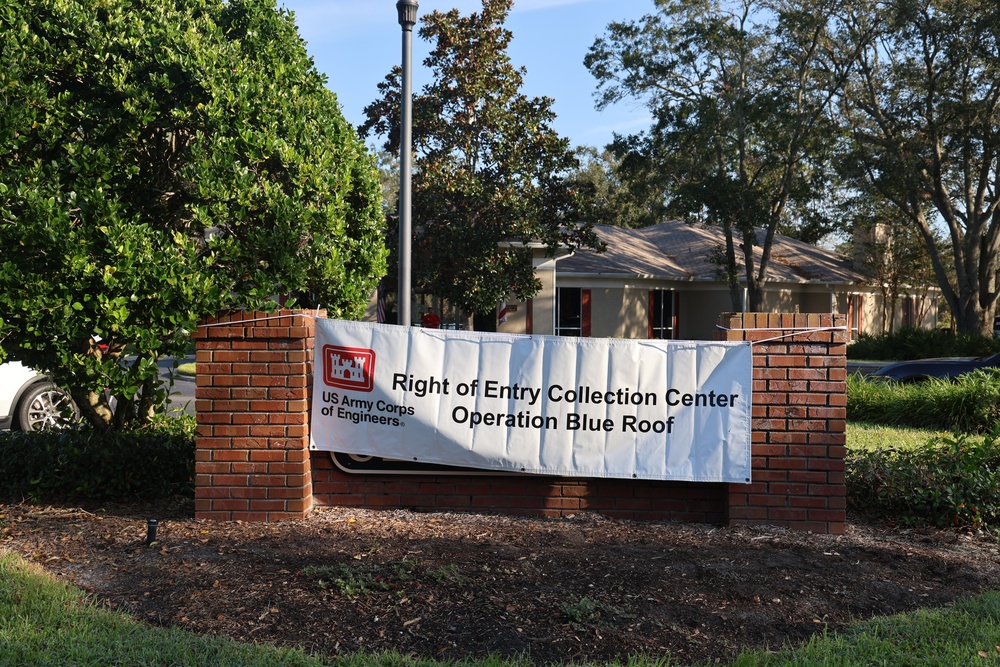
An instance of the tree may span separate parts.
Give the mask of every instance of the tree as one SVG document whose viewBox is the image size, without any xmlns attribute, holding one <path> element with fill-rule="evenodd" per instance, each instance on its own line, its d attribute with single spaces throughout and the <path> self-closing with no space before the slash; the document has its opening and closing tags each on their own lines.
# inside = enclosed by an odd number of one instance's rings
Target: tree
<svg viewBox="0 0 1000 667">
<path fill-rule="evenodd" d="M 638 136 L 616 136 L 611 150 L 627 164 L 642 165 L 646 172 L 659 175 L 658 186 L 666 190 L 668 212 L 701 219 L 723 226 L 726 241 L 722 256 L 734 309 L 743 310 L 743 284 L 745 280 L 748 310 L 759 310 L 767 277 L 773 238 L 794 207 L 803 211 L 824 192 L 830 153 L 837 135 L 828 109 L 844 73 L 830 57 L 834 11 L 840 4 L 826 0 L 657 0 L 657 12 L 632 23 L 611 23 L 605 36 L 595 41 L 584 62 L 598 81 L 597 102 L 599 108 L 629 97 L 643 101 L 654 114 L 654 127 Z M 753 248 L 760 247 L 759 263 Z"/>
<path fill-rule="evenodd" d="M 581 166 L 573 172 L 572 179 L 581 186 L 594 189 L 595 219 L 611 225 L 636 228 L 654 224 L 662 219 L 665 213 L 666 195 L 662 180 L 656 172 L 650 170 L 650 163 L 645 160 L 624 161 L 609 149 L 599 151 L 592 147 L 579 147 L 576 152 Z"/>
<path fill-rule="evenodd" d="M 900 297 L 905 292 L 921 296 L 917 304 L 925 309 L 930 307 L 929 286 L 934 283 L 933 270 L 925 244 L 917 229 L 898 210 L 885 200 L 857 194 L 844 203 L 844 216 L 852 232 L 851 243 L 843 250 L 856 259 L 855 268 L 868 276 L 870 282 L 879 290 L 883 303 L 881 328 L 886 334 L 896 328 L 895 316 Z M 915 312 L 915 321 L 921 321 L 927 312 Z"/>
<path fill-rule="evenodd" d="M 991 0 L 891 0 L 874 4 L 858 3 L 854 24 L 862 54 L 842 98 L 841 110 L 854 142 L 845 160 L 845 172 L 862 192 L 890 203 L 920 232 L 932 262 L 936 278 L 959 332 L 990 335 L 997 308 L 997 277 L 1000 248 L 1000 175 L 1000 7 Z M 941 224 L 946 232 L 945 251 L 935 241 L 935 227 Z M 870 32 L 878 39 L 862 38 Z"/>
<path fill-rule="evenodd" d="M 527 250 L 512 249 L 510 243 L 543 242 L 551 252 L 558 247 L 599 246 L 587 215 L 587 191 L 573 186 L 568 177 L 578 164 L 566 141 L 549 127 L 554 115 L 550 98 L 528 98 L 520 92 L 524 70 L 513 67 L 506 51 L 513 34 L 503 28 L 512 0 L 484 0 L 482 12 L 463 17 L 457 10 L 426 14 L 418 35 L 435 46 L 423 63 L 433 78 L 413 100 L 413 142 L 415 172 L 412 185 L 413 226 L 413 284 L 416 290 L 436 294 L 469 313 L 490 312 L 511 293 L 525 300 L 539 289 Z M 385 150 L 399 153 L 400 68 L 395 68 L 378 87 L 383 96 L 365 109 L 367 119 L 360 129 L 362 135 L 387 136 Z"/>
<path fill-rule="evenodd" d="M 0 8 L 0 222 L 0 355 L 36 367 L 70 390 L 88 423 L 103 430 L 143 423 L 163 402 L 165 392 L 157 379 L 157 357 L 182 351 L 198 320 L 223 308 L 265 306 L 274 294 L 296 294 L 303 305 L 323 305 L 334 317 L 359 315 L 385 263 L 378 172 L 307 55 L 290 14 L 275 8 L 274 0 L 8 0 Z"/>
</svg>

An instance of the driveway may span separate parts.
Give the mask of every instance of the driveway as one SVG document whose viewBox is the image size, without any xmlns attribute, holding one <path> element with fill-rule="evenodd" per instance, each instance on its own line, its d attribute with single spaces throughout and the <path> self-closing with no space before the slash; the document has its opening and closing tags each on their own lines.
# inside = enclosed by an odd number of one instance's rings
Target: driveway
<svg viewBox="0 0 1000 667">
<path fill-rule="evenodd" d="M 184 376 L 174 372 L 174 384 L 171 391 L 171 402 L 169 406 L 168 414 L 195 414 L 195 378 L 191 376 Z M 174 361 L 171 357 L 158 360 L 161 378 L 166 381 L 173 366 Z M 194 356 L 178 359 L 178 363 L 189 363 L 194 362 Z"/>
</svg>

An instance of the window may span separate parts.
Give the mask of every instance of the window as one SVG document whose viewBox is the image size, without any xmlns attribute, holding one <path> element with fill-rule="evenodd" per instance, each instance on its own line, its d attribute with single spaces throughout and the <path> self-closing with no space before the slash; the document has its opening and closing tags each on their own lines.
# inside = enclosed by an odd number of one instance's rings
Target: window
<svg viewBox="0 0 1000 667">
<path fill-rule="evenodd" d="M 675 295 L 673 290 L 649 290 L 649 312 L 648 337 L 652 339 L 675 339 Z"/>
<path fill-rule="evenodd" d="M 902 326 L 912 328 L 917 326 L 918 320 L 917 298 L 911 295 L 906 295 L 902 297 Z"/>
<path fill-rule="evenodd" d="M 848 296 L 848 324 L 850 331 L 850 339 L 853 340 L 857 338 L 859 334 L 863 333 L 863 300 L 862 295 L 855 294 Z"/>
<path fill-rule="evenodd" d="M 556 293 L 555 335 L 566 336 L 591 336 L 590 307 L 590 290 L 579 288 L 557 288 Z"/>
</svg>

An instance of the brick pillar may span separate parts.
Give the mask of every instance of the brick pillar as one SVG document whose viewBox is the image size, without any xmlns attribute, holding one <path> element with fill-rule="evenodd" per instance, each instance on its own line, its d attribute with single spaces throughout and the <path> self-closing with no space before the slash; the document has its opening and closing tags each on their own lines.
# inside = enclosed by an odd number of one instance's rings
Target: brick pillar
<svg viewBox="0 0 1000 667">
<path fill-rule="evenodd" d="M 212 318 L 200 325 L 195 336 L 198 368 L 196 389 L 197 431 L 195 513 L 198 519 L 268 521 L 305 517 L 313 507 L 309 439 L 309 403 L 312 375 L 315 311 L 282 310 L 275 313 L 240 311 Z"/>
<path fill-rule="evenodd" d="M 728 484 L 727 524 L 768 524 L 821 533 L 843 533 L 846 529 L 846 492 L 844 471 L 846 414 L 846 317 L 839 314 L 811 314 L 726 313 L 720 316 L 721 340 L 766 341 L 754 344 L 752 463 L 752 484 Z M 838 326 L 839 330 L 814 331 Z"/>
</svg>

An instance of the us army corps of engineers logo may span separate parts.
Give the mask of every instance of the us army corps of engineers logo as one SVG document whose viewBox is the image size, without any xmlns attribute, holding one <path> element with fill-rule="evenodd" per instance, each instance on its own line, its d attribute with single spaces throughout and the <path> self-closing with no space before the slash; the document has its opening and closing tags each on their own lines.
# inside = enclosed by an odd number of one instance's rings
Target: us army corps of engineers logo
<svg viewBox="0 0 1000 667">
<path fill-rule="evenodd" d="M 325 345 L 322 350 L 323 378 L 325 383 L 329 386 L 358 391 L 371 392 L 374 387 L 376 353 L 370 349 Z"/>
</svg>

